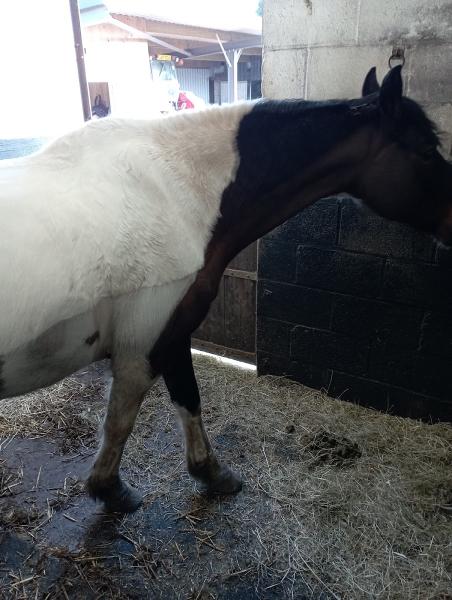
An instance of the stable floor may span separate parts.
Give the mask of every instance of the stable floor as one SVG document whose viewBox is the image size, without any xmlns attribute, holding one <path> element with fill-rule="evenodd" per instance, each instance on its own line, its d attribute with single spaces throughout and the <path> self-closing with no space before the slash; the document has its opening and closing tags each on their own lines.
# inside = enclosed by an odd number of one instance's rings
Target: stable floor
<svg viewBox="0 0 452 600">
<path fill-rule="evenodd" d="M 97 434 L 105 407 L 104 392 L 109 378 L 102 363 L 49 389 L 18 399 L 3 401 L 0 410 L 0 598 L 133 599 L 149 598 L 205 600 L 210 598 L 227 600 L 329 598 L 452 599 L 452 429 L 448 424 L 428 425 L 379 413 L 333 399 L 327 395 L 281 379 L 257 376 L 199 355 L 195 364 L 203 400 L 206 424 L 219 456 L 244 475 L 244 491 L 234 497 L 210 498 L 200 493 L 184 469 L 183 442 L 164 384 L 157 384 L 145 402 L 122 464 L 125 477 L 146 494 L 143 507 L 132 516 L 107 515 L 83 493 L 83 481 L 95 453 Z"/>
</svg>

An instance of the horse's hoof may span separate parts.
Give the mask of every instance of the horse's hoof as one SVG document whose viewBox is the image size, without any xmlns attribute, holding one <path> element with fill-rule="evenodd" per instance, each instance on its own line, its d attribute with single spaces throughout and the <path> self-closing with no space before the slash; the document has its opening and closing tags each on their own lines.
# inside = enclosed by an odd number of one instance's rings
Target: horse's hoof
<svg viewBox="0 0 452 600">
<path fill-rule="evenodd" d="M 125 513 L 131 513 L 136 511 L 142 504 L 142 495 L 135 489 L 117 477 L 110 485 L 100 484 L 90 479 L 87 482 L 87 489 L 90 496 L 95 500 L 103 501 L 106 512 Z"/>
<path fill-rule="evenodd" d="M 143 498 L 141 494 L 136 489 L 121 481 L 121 490 L 116 490 L 108 497 L 104 498 L 104 504 L 106 512 L 129 513 L 135 512 L 142 504 Z"/>
<path fill-rule="evenodd" d="M 242 488 L 242 480 L 238 474 L 237 474 L 228 467 L 222 464 L 219 471 L 216 475 L 215 478 L 208 482 L 206 486 L 206 491 L 210 494 L 216 494 L 221 495 L 238 493 Z"/>
</svg>

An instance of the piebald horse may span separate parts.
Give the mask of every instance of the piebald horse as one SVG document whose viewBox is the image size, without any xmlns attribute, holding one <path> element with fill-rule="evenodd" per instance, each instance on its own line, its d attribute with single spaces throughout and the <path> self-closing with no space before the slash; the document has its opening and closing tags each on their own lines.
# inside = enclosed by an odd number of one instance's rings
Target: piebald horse
<svg viewBox="0 0 452 600">
<path fill-rule="evenodd" d="M 162 375 L 180 416 L 185 434 L 188 471 L 214 493 L 233 493 L 241 488 L 240 478 L 216 459 L 202 422 L 199 394 L 191 360 L 190 336 L 204 318 L 217 292 L 222 273 L 232 258 L 246 246 L 320 198 L 346 192 L 385 217 L 410 224 L 448 243 L 452 238 L 452 167 L 440 156 L 438 136 L 433 125 L 415 102 L 403 96 L 401 72 L 398 66 L 387 74 L 380 89 L 373 68 L 365 79 L 362 98 L 344 101 L 308 102 L 298 100 L 249 102 L 148 121 L 107 118 L 92 123 L 55 141 L 33 156 L 0 162 L 0 398 L 17 396 L 50 384 L 101 358 L 111 356 L 113 378 L 101 446 L 86 484 L 91 497 L 104 501 L 107 510 L 127 512 L 138 508 L 141 495 L 119 477 L 121 456 L 144 396 L 158 376 Z"/>
</svg>

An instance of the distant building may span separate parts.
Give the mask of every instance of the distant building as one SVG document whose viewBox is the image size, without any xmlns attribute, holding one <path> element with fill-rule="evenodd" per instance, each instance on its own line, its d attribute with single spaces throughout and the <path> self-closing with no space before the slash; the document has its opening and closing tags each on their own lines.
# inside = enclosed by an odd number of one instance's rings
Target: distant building
<svg viewBox="0 0 452 600">
<path fill-rule="evenodd" d="M 259 31 L 246 28 L 231 30 L 172 21 L 150 13 L 136 10 L 136 3 L 115 1 L 100 4 L 94 0 L 80 0 L 81 20 L 85 50 L 86 73 L 92 105 L 97 101 L 110 108 L 114 114 L 125 116 L 148 116 L 169 110 L 176 106 L 179 91 L 189 92 L 206 103 L 222 103 L 236 99 L 249 99 L 261 97 L 261 37 Z"/>
</svg>

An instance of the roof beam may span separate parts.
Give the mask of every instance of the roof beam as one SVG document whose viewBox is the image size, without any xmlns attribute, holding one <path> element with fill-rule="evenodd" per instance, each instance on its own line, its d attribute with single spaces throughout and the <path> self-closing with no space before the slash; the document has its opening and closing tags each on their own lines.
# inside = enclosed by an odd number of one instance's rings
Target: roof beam
<svg viewBox="0 0 452 600">
<path fill-rule="evenodd" d="M 166 32 L 162 32 L 148 31 L 147 33 L 150 35 L 159 37 L 160 38 L 166 38 L 179 40 L 200 42 L 212 44 L 216 43 L 217 39 L 213 37 L 211 38 L 198 36 L 187 34 L 176 34 Z"/>
<path fill-rule="evenodd" d="M 223 47 L 225 51 L 230 50 L 240 50 L 252 48 L 257 48 L 262 46 L 262 40 L 261 36 L 255 36 L 255 39 L 247 38 L 247 39 L 224 43 Z M 198 57 L 210 55 L 215 54 L 222 52 L 222 50 L 217 43 L 214 45 L 209 45 L 204 47 L 196 48 L 190 50 L 191 57 Z"/>
<path fill-rule="evenodd" d="M 181 54 L 187 57 L 191 57 L 191 52 L 168 43 L 160 39 L 140 30 L 130 26 L 117 19 L 110 17 L 109 22 L 114 25 L 123 30 L 129 33 L 134 37 L 147 40 L 152 43 L 167 49 Z"/>
</svg>

